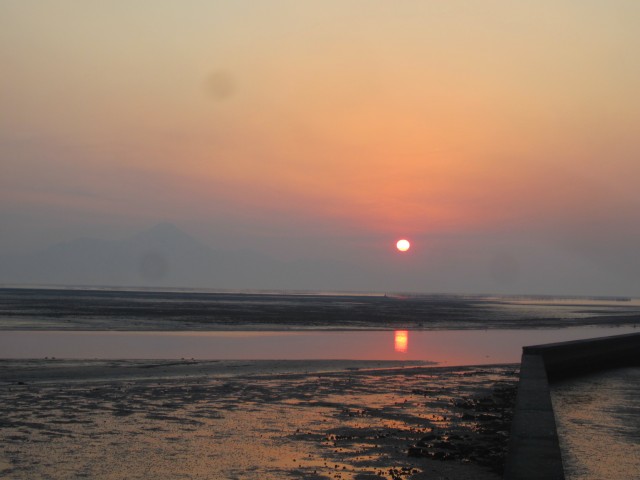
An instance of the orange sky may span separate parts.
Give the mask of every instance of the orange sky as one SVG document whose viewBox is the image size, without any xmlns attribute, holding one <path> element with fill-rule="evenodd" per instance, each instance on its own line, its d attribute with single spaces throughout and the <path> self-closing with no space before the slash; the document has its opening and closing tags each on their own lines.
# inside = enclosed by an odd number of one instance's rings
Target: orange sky
<svg viewBox="0 0 640 480">
<path fill-rule="evenodd" d="M 39 244 L 44 234 L 56 241 L 80 234 L 125 232 L 159 220 L 173 221 L 214 242 L 245 242 L 256 249 L 264 236 L 282 239 L 271 252 L 282 255 L 284 250 L 307 254 L 293 239 L 331 236 L 341 248 L 348 244 L 361 251 L 403 234 L 433 245 L 445 238 L 508 238 L 535 233 L 552 243 L 605 222 L 615 234 L 609 243 L 638 234 L 629 224 L 640 201 L 636 185 L 640 172 L 640 110 L 639 3 L 635 1 L 588 2 L 575 0 L 531 2 L 485 1 L 335 1 L 313 2 L 283 1 L 104 3 L 64 1 L 4 2 L 0 6 L 0 58 L 4 67 L 0 83 L 0 198 L 5 224 L 12 227 L 0 249 Z M 47 219 L 39 230 L 28 218 Z"/>
</svg>

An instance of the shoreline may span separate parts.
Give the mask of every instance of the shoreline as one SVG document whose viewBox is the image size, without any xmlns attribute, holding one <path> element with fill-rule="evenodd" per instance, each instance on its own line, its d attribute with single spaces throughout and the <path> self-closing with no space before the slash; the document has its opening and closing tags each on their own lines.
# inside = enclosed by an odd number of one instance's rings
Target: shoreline
<svg viewBox="0 0 640 480">
<path fill-rule="evenodd" d="M 18 382 L 40 384 L 63 382 L 92 382 L 170 380 L 189 378 L 194 379 L 200 377 L 205 379 L 214 376 L 233 377 L 244 376 L 329 374 L 338 372 L 387 370 L 431 367 L 442 368 L 456 368 L 437 366 L 434 362 L 418 361 L 341 360 L 204 360 L 144 359 L 37 359 L 0 359 L 0 386 L 14 385 Z"/>
</svg>

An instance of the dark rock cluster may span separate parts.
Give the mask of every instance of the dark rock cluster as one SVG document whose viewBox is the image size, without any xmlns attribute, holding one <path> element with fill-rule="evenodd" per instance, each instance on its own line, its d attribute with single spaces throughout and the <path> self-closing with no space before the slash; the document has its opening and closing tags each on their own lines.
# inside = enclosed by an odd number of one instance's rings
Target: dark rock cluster
<svg viewBox="0 0 640 480">
<path fill-rule="evenodd" d="M 499 474 L 503 472 L 506 457 L 508 441 L 518 384 L 513 383 L 503 384 L 499 382 L 490 394 L 483 396 L 471 396 L 458 398 L 451 401 L 455 417 L 449 428 L 431 432 L 409 448 L 408 455 L 412 457 L 423 457 L 446 461 L 458 461 L 464 463 L 475 463 L 489 468 Z"/>
</svg>

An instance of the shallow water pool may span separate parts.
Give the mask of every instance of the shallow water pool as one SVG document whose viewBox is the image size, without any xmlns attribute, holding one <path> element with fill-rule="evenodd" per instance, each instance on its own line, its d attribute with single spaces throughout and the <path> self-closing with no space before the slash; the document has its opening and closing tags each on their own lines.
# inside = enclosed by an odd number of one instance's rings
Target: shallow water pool
<svg viewBox="0 0 640 480">
<path fill-rule="evenodd" d="M 557 329 L 406 331 L 367 331 L 207 332 L 17 331 L 0 331 L 0 358 L 45 358 L 146 359 L 176 359 L 183 358 L 233 360 L 292 360 L 309 359 L 380 360 L 416 360 L 434 362 L 444 365 L 473 365 L 520 362 L 521 346 L 629 333 L 638 331 L 632 327 L 574 327 Z"/>
</svg>

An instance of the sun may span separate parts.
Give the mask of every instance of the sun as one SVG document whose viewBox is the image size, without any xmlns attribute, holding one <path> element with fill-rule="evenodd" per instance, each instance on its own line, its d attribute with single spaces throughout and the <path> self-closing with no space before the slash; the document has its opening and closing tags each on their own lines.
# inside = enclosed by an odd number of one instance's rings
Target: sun
<svg viewBox="0 0 640 480">
<path fill-rule="evenodd" d="M 411 245 L 409 241 L 405 239 L 400 239 L 402 240 L 397 241 L 396 246 L 397 250 L 401 252 L 405 252 L 409 250 Z"/>
</svg>

